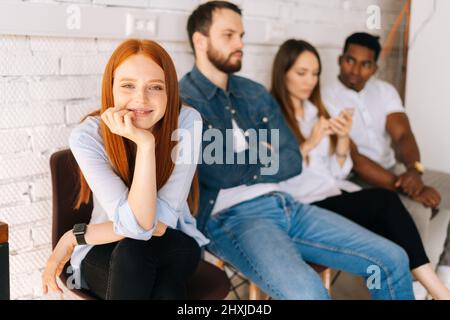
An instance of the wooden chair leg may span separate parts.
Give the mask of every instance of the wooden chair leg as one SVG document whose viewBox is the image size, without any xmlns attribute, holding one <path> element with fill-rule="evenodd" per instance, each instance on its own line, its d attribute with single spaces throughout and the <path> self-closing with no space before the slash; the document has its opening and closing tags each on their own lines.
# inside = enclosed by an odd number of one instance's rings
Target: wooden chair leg
<svg viewBox="0 0 450 320">
<path fill-rule="evenodd" d="M 225 268 L 224 267 L 224 261 L 223 261 L 219 259 L 217 259 L 216 266 L 221 269 Z"/>
<path fill-rule="evenodd" d="M 261 298 L 261 291 L 257 286 L 255 283 L 251 282 L 249 284 L 249 300 L 260 300 Z"/>
<path fill-rule="evenodd" d="M 329 267 L 322 272 L 321 277 L 325 288 L 331 293 L 331 270 Z"/>
</svg>

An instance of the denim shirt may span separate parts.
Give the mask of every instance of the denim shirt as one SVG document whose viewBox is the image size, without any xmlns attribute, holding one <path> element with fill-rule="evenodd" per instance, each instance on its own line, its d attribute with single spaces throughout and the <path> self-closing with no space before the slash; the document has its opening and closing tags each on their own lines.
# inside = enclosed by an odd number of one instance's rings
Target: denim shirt
<svg viewBox="0 0 450 320">
<path fill-rule="evenodd" d="M 221 131 L 224 138 L 226 129 L 232 129 L 232 118 L 245 133 L 248 129 L 263 130 L 279 129 L 279 152 L 278 157 L 279 169 L 275 174 L 263 175 L 260 170 L 267 166 L 258 159 L 256 163 L 251 164 L 247 161 L 243 164 L 227 164 L 224 159 L 223 164 L 215 163 L 211 164 L 201 161 L 198 167 L 200 184 L 200 204 L 197 219 L 199 230 L 204 231 L 208 219 L 214 206 L 218 194 L 221 189 L 236 187 L 242 185 L 252 185 L 260 183 L 277 183 L 288 179 L 301 173 L 302 159 L 296 139 L 285 121 L 278 104 L 263 86 L 251 80 L 234 75 L 229 76 L 227 93 L 218 87 L 208 79 L 195 67 L 180 80 L 180 94 L 184 103 L 197 109 L 201 114 L 203 121 L 203 131 L 202 156 L 210 142 L 205 140 L 205 131 L 213 128 Z M 271 143 L 269 134 L 267 142 Z M 247 149 L 246 159 L 249 157 Z"/>
</svg>

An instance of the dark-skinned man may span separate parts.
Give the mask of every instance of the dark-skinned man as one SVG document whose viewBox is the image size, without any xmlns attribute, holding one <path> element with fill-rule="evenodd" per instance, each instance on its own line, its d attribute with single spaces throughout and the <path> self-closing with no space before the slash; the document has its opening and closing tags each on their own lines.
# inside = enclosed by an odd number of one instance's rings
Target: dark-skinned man
<svg viewBox="0 0 450 320">
<path fill-rule="evenodd" d="M 352 156 L 355 176 L 351 179 L 364 187 L 376 186 L 398 191 L 405 206 L 411 214 L 419 230 L 431 261 L 438 265 L 437 272 L 443 282 L 450 288 L 450 240 L 449 234 L 450 202 L 450 175 L 425 169 L 421 161 L 420 152 L 401 99 L 395 88 L 387 82 L 375 78 L 374 76 L 378 69 L 377 61 L 382 48 L 377 37 L 366 33 L 356 33 L 346 38 L 343 53 L 339 58 L 340 73 L 336 80 L 323 88 L 323 99 L 331 115 L 336 116 L 344 109 L 354 109 L 353 126 L 351 133 L 352 143 Z M 415 292 L 419 297 L 426 292 L 415 282 Z M 439 212 L 439 223 L 432 223 L 431 218 Z"/>
</svg>

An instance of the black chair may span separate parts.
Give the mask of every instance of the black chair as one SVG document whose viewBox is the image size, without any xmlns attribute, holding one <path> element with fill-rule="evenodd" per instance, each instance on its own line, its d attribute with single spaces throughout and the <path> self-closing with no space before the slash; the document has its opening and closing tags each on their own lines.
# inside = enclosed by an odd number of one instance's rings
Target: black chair
<svg viewBox="0 0 450 320">
<path fill-rule="evenodd" d="M 52 247 L 54 248 L 62 235 L 69 230 L 77 223 L 89 223 L 93 207 L 92 200 L 89 204 L 81 206 L 78 211 L 73 208 L 74 203 L 79 187 L 78 166 L 70 150 L 63 150 L 53 154 L 50 159 L 50 165 L 52 181 L 53 209 L 52 234 Z M 197 300 L 215 300 L 224 299 L 228 294 L 230 287 L 230 282 L 225 272 L 221 269 L 207 262 L 202 260 L 193 276 L 188 281 L 187 285 L 188 299 Z M 86 290 L 82 289 L 71 289 L 79 297 L 90 300 L 97 299 L 93 294 Z M 65 285 L 67 283 L 68 275 L 66 270 L 69 265 L 69 262 L 61 274 L 60 279 Z"/>
<path fill-rule="evenodd" d="M 8 232 L 8 225 L 0 221 L 0 300 L 10 300 L 9 276 L 9 255 Z"/>
</svg>

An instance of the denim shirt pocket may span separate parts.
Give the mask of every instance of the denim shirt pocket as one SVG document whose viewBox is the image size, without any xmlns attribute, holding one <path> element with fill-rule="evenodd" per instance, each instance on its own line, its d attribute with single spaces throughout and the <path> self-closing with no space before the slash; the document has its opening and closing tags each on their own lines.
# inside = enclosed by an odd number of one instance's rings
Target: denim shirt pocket
<svg viewBox="0 0 450 320">
<path fill-rule="evenodd" d="M 255 129 L 269 129 L 267 130 L 273 129 L 273 120 L 276 116 L 271 112 L 270 108 L 263 108 L 257 112 L 250 113 L 250 115 L 251 119 L 255 126 Z"/>
<path fill-rule="evenodd" d="M 205 131 L 209 129 L 216 129 L 220 130 L 224 132 L 226 126 L 223 120 L 223 119 L 220 118 L 214 115 L 206 115 L 202 116 L 204 123 L 204 127 L 203 125 L 204 131 Z"/>
</svg>

